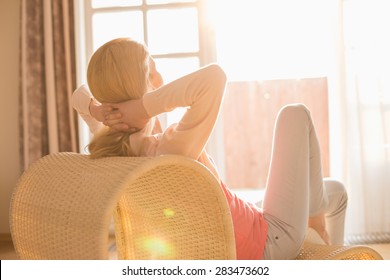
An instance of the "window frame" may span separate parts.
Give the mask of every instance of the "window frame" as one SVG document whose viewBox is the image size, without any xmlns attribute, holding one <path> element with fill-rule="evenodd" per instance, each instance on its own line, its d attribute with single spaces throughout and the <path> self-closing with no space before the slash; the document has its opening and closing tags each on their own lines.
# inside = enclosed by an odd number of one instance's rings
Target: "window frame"
<svg viewBox="0 0 390 280">
<path fill-rule="evenodd" d="M 93 52 L 93 39 L 92 20 L 93 14 L 97 12 L 102 13 L 130 11 L 141 11 L 143 15 L 144 37 L 144 42 L 148 45 L 148 27 L 147 12 L 151 10 L 162 9 L 197 8 L 198 14 L 198 27 L 199 47 L 197 52 L 181 52 L 161 54 L 152 54 L 154 58 L 158 59 L 163 58 L 175 58 L 198 57 L 199 59 L 200 67 L 216 61 L 216 53 L 215 36 L 210 24 L 208 25 L 205 8 L 205 4 L 206 0 L 196 0 L 192 2 L 157 4 L 147 4 L 145 0 L 142 1 L 142 5 L 125 7 L 112 7 L 92 8 L 92 0 L 74 0 L 75 4 L 76 35 L 78 43 L 76 46 L 80 54 L 84 53 L 84 57 L 90 57 Z M 81 59 L 80 63 L 85 63 L 85 58 L 83 62 Z M 85 47 L 81 46 L 82 43 Z"/>
</svg>

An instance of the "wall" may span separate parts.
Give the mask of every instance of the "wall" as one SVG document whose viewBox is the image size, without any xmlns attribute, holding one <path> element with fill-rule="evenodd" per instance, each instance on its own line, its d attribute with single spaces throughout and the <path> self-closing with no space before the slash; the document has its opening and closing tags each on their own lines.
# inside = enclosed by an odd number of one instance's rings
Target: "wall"
<svg viewBox="0 0 390 280">
<path fill-rule="evenodd" d="M 19 132 L 18 123 L 19 70 L 19 38 L 20 0 L 0 0 L 0 94 L 1 98 L 0 107 L 0 124 L 1 130 L 0 141 L 0 237 L 9 236 L 9 221 L 8 214 L 11 194 L 20 174 L 19 161 L 19 153 L 18 136 Z"/>
</svg>

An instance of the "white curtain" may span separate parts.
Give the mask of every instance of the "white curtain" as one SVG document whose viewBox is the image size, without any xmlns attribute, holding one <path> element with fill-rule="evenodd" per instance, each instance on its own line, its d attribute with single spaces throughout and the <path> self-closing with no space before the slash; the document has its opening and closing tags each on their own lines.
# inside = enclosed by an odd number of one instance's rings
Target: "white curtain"
<svg viewBox="0 0 390 280">
<path fill-rule="evenodd" d="M 337 64 L 343 66 L 339 70 L 339 92 L 338 117 L 339 125 L 341 138 L 340 157 L 341 163 L 338 165 L 342 179 L 348 188 L 349 198 L 349 205 L 346 223 L 346 230 L 347 238 L 353 242 L 357 238 L 357 242 L 366 241 L 378 242 L 382 237 L 388 238 L 390 231 L 390 16 L 387 0 L 345 0 L 340 2 L 342 25 L 341 35 L 342 41 L 339 59 L 344 60 Z"/>
</svg>

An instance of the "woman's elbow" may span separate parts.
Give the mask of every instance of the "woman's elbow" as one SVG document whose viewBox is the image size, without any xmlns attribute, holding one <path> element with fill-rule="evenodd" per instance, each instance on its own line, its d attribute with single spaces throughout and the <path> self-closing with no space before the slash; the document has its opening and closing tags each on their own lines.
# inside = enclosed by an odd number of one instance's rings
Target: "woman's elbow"
<svg viewBox="0 0 390 280">
<path fill-rule="evenodd" d="M 210 64 L 205 67 L 207 72 L 205 74 L 206 84 L 209 90 L 210 90 L 214 93 L 215 97 L 219 96 L 219 98 L 222 98 L 225 92 L 226 85 L 227 81 L 227 77 L 223 69 L 217 64 Z"/>
<path fill-rule="evenodd" d="M 215 63 L 213 63 L 206 66 L 206 67 L 208 71 L 208 77 L 213 81 L 218 82 L 223 85 L 226 84 L 227 78 L 225 71 L 223 70 L 221 66 Z"/>
</svg>

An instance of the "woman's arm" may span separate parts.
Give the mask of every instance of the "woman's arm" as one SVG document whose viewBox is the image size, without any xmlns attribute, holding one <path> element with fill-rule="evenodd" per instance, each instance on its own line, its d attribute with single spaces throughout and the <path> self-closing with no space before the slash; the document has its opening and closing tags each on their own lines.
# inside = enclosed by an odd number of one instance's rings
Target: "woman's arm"
<svg viewBox="0 0 390 280">
<path fill-rule="evenodd" d="M 77 111 L 82 118 L 87 124 L 90 130 L 93 134 L 97 132 L 103 125 L 103 124 L 91 116 L 90 109 L 91 102 L 93 101 L 93 97 L 86 85 L 82 85 L 74 91 L 72 95 L 72 104 L 73 108 Z"/>
<path fill-rule="evenodd" d="M 86 85 L 82 85 L 74 91 L 72 97 L 72 105 L 73 107 L 87 124 L 92 134 L 95 134 L 99 129 L 103 127 L 102 123 L 109 114 L 118 118 L 122 115 L 118 112 L 113 112 L 112 106 L 108 105 L 103 105 L 94 99 L 91 93 Z M 125 130 L 128 129 L 127 125 L 122 124 L 117 128 L 121 128 Z"/>
<path fill-rule="evenodd" d="M 151 118 L 165 112 L 168 112 L 178 107 L 187 107 L 188 109 L 178 124 L 169 128 L 162 134 L 162 138 L 158 147 L 157 154 L 178 154 L 198 159 L 206 144 L 215 125 L 218 116 L 222 101 L 226 83 L 226 77 L 224 72 L 218 65 L 212 64 L 172 82 L 153 91 L 145 94 L 142 99 L 124 103 L 118 104 L 118 108 L 124 117 L 120 121 L 126 123 L 131 127 L 139 127 Z"/>
<path fill-rule="evenodd" d="M 164 133 L 158 149 L 158 154 L 178 154 L 190 157 L 197 160 L 201 154 L 211 134 L 216 122 L 220 109 L 225 90 L 226 80 L 226 76 L 222 69 L 217 65 L 213 64 L 205 67 L 157 90 L 155 92 L 146 94 L 143 99 L 143 103 L 147 112 L 150 116 L 154 116 L 164 112 L 170 111 L 177 107 L 186 107 L 188 108 L 178 125 L 169 129 Z"/>
</svg>

